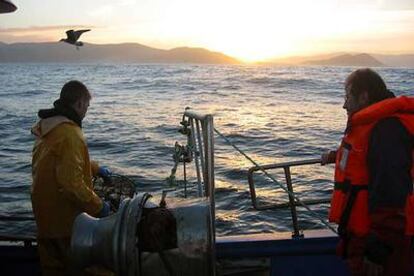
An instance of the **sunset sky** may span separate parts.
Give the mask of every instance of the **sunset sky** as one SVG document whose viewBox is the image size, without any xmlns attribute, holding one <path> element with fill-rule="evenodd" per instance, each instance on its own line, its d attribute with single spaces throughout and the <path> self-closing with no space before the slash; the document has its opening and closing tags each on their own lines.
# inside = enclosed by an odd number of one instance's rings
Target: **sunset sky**
<svg viewBox="0 0 414 276">
<path fill-rule="evenodd" d="M 295 55 L 306 55 L 335 52 L 402 53 L 414 53 L 414 0 L 245 0 L 73 0 L 69 1 L 57 0 L 12 0 L 19 9 L 13 13 L 0 15 L 0 41 L 8 43 L 17 42 L 31 42 L 58 41 L 67 29 L 92 28 L 91 32 L 84 34 L 81 40 L 85 42 L 102 44 L 111 43 L 134 42 L 157 48 L 168 49 L 182 46 L 201 47 L 227 54 L 245 61 L 253 61 Z"/>
</svg>

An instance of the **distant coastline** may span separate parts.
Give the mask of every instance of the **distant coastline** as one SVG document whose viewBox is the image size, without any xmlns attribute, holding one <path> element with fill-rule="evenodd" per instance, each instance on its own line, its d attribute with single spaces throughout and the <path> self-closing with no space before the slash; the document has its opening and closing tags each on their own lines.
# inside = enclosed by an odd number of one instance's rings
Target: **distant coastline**
<svg viewBox="0 0 414 276">
<path fill-rule="evenodd" d="M 74 46 L 59 42 L 27 43 L 18 43 L 8 44 L 0 42 L 0 62 L 4 63 L 9 62 L 64 62 L 66 63 L 93 62 L 148 63 L 183 63 L 206 64 L 243 64 L 243 62 L 235 58 L 219 52 L 212 51 L 202 48 L 183 47 L 166 50 L 150 47 L 137 43 L 107 44 L 91 44 L 87 43 L 77 51 Z M 414 68 L 414 54 L 392 55 L 361 53 L 345 53 L 330 53 L 322 55 L 306 56 L 295 56 L 270 60 L 254 63 L 261 65 L 298 66 L 349 66 L 372 67 L 409 67 Z"/>
<path fill-rule="evenodd" d="M 348 66 L 371 67 L 405 67 L 414 68 L 414 54 L 389 55 L 379 54 L 355 53 L 352 54 L 348 53 L 330 53 L 330 54 L 307 56 L 297 56 L 278 59 L 274 59 L 263 63 L 266 64 L 289 66 L 307 65 L 328 66 Z"/>
<path fill-rule="evenodd" d="M 0 42 L 0 62 L 76 62 L 111 62 L 134 63 L 190 63 L 213 64 L 238 64 L 241 62 L 236 59 L 218 52 L 214 52 L 201 48 L 195 48 L 183 47 L 167 50 L 157 49 L 136 43 L 108 44 L 103 45 L 86 43 L 78 51 L 74 46 L 60 42 L 30 43 L 21 43 L 7 44 Z"/>
<path fill-rule="evenodd" d="M 348 66 L 357 66 L 378 67 L 385 66 L 385 64 L 381 62 L 372 56 L 368 54 L 362 53 L 364 54 L 355 54 L 357 55 L 346 54 L 335 56 L 331 58 L 319 60 L 312 60 L 304 62 L 304 64 L 315 65 L 321 65 Z"/>
</svg>

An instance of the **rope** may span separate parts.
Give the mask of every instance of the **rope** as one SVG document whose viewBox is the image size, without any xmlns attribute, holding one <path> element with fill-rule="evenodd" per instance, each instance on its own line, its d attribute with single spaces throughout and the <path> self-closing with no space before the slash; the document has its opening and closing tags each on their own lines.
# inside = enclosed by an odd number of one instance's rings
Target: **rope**
<svg viewBox="0 0 414 276">
<path fill-rule="evenodd" d="M 168 187 L 175 187 L 177 186 L 176 177 L 176 173 L 178 165 L 180 161 L 180 159 L 183 154 L 183 147 L 177 142 L 176 141 L 174 148 L 174 152 L 173 156 L 174 164 L 171 170 L 170 176 L 168 176 L 165 180 Z"/>
<path fill-rule="evenodd" d="M 308 210 L 313 217 L 316 218 L 324 225 L 332 231 L 337 234 L 337 231 L 327 222 L 323 218 L 313 211 L 305 204 L 292 192 L 291 192 L 281 184 L 260 165 L 251 158 L 245 153 L 239 147 L 233 143 L 225 136 L 219 131 L 215 128 L 214 127 L 214 131 L 229 144 L 247 159 L 253 164 L 257 167 L 268 177 L 281 188 L 287 193 L 294 198 L 296 202 L 303 206 L 306 210 Z"/>
<path fill-rule="evenodd" d="M 184 126 L 178 131 L 182 134 L 187 136 L 187 145 L 182 145 L 177 142 L 175 143 L 173 156 L 174 164 L 171 170 L 170 177 L 169 175 L 165 180 L 168 187 L 177 187 L 176 173 L 179 163 L 182 162 L 184 166 L 184 187 L 185 197 L 187 197 L 187 186 L 186 167 L 186 163 L 192 162 L 194 149 L 191 140 L 191 130 L 188 128 L 189 124 L 187 120 L 186 122 L 183 116 L 183 121 L 180 123 Z"/>
</svg>

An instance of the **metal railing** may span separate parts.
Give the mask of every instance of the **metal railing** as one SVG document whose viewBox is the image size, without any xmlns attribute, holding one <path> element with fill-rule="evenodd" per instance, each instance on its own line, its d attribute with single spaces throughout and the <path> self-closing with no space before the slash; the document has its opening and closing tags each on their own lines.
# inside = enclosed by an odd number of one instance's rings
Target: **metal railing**
<svg viewBox="0 0 414 276">
<path fill-rule="evenodd" d="M 205 196 L 210 201 L 210 215 L 211 219 L 210 224 L 212 242 L 211 246 L 212 252 L 212 259 L 210 263 L 213 265 L 212 271 L 215 271 L 214 262 L 215 264 L 215 258 L 214 254 L 215 250 L 215 191 L 214 168 L 214 127 L 213 116 L 209 114 L 204 115 L 194 112 L 187 107 L 183 116 L 183 120 L 182 124 L 185 126 L 189 126 L 191 130 L 189 135 L 188 142 L 191 146 L 194 156 L 193 155 L 198 184 L 198 196 L 201 197 Z"/>
<path fill-rule="evenodd" d="M 214 181 L 214 154 L 213 115 L 201 115 L 188 109 L 184 112 L 184 119 L 188 118 L 188 123 L 191 130 L 190 139 L 193 148 L 194 156 L 194 161 L 198 184 L 198 196 L 205 196 L 209 198 L 211 203 L 211 206 L 214 207 L 214 190 L 215 186 Z"/>
<path fill-rule="evenodd" d="M 294 233 L 293 234 L 294 237 L 299 237 L 301 236 L 298 224 L 296 206 L 300 205 L 294 200 L 294 193 L 291 176 L 291 167 L 309 165 L 317 164 L 321 164 L 321 159 L 312 159 L 308 160 L 304 160 L 287 162 L 271 164 L 261 166 L 257 166 L 251 167 L 248 171 L 248 180 L 251 198 L 253 207 L 257 210 L 278 209 L 283 208 L 290 207 L 291 214 Z M 269 204 L 259 205 L 257 199 L 256 193 L 256 189 L 254 181 L 253 173 L 257 171 L 269 170 L 272 169 L 283 169 L 285 177 L 288 192 L 289 202 L 285 203 L 277 204 Z M 325 199 L 301 200 L 303 204 L 310 205 L 316 204 L 327 203 L 331 200 L 327 198 Z"/>
</svg>

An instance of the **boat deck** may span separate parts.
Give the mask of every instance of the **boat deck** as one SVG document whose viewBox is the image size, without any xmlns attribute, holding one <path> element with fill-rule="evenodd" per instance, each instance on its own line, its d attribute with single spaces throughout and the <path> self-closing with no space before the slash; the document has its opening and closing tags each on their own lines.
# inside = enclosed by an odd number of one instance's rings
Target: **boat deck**
<svg viewBox="0 0 414 276">
<path fill-rule="evenodd" d="M 218 275 L 348 275 L 345 263 L 335 255 L 335 248 L 338 238 L 328 230 L 313 230 L 304 232 L 305 238 L 292 239 L 291 233 L 256 234 L 236 236 L 218 237 L 216 241 L 216 255 L 218 263 Z M 0 259 L 2 263 L 2 275 L 40 275 L 40 268 L 36 245 L 33 238 L 27 237 L 18 241 L 4 241 L 0 243 Z"/>
</svg>

